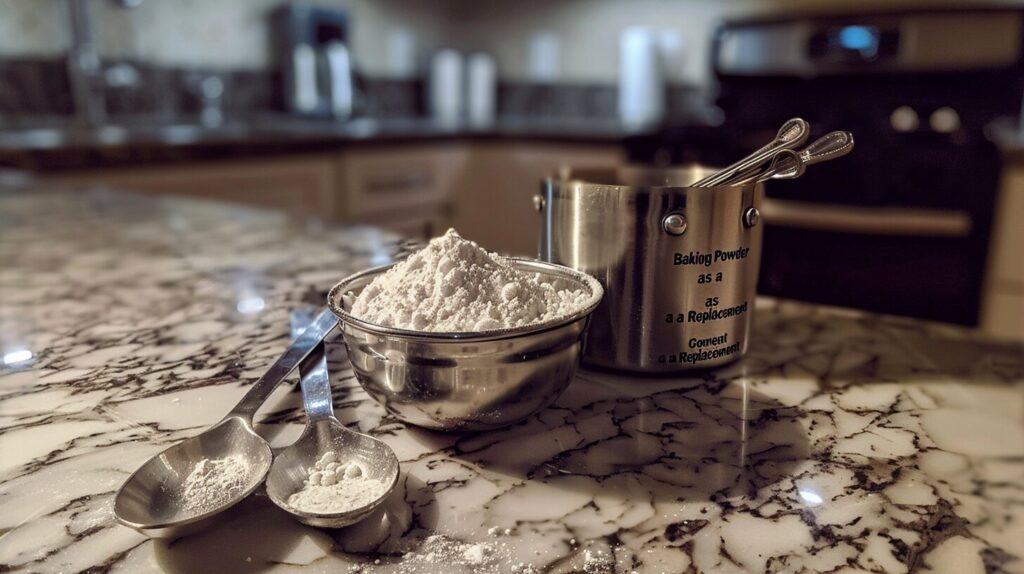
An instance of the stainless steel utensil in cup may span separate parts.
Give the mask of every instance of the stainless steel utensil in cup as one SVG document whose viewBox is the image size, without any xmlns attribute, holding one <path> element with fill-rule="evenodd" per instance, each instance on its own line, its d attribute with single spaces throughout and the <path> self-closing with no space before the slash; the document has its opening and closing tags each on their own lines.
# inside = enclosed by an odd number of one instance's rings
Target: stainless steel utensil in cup
<svg viewBox="0 0 1024 574">
<path fill-rule="evenodd" d="M 762 233 L 758 210 L 763 197 L 763 184 L 752 183 L 735 186 L 693 187 L 689 185 L 716 171 L 700 166 L 663 170 L 636 168 L 574 171 L 545 181 L 535 203 L 542 214 L 540 258 L 596 276 L 605 289 L 605 296 L 593 316 L 583 357 L 584 364 L 637 372 L 668 372 L 717 366 L 736 360 L 745 353 L 756 292 Z"/>
<path fill-rule="evenodd" d="M 561 280 L 583 287 L 593 295 L 592 302 L 583 310 L 562 320 L 520 328 L 472 333 L 433 333 L 390 328 L 366 322 L 351 315 L 349 311 L 361 290 L 391 267 L 387 266 L 368 270 L 345 279 L 334 287 L 328 297 L 328 305 L 337 315 L 353 369 L 362 387 L 390 413 L 403 421 L 423 427 L 442 430 L 485 430 L 509 425 L 540 411 L 554 401 L 570 383 L 578 365 L 583 341 L 590 316 L 600 300 L 602 288 L 594 278 L 558 265 L 521 259 L 512 259 L 513 265 L 524 272 L 537 273 L 547 280 Z"/>
</svg>

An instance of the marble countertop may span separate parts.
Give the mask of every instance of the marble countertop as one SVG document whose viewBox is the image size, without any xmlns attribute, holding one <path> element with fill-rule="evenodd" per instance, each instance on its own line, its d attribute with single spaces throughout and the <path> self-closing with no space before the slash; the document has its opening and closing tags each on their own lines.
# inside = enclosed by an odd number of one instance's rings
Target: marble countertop
<svg viewBox="0 0 1024 574">
<path fill-rule="evenodd" d="M 289 341 L 289 310 L 319 304 L 327 288 L 344 275 L 389 260 L 411 246 L 374 228 L 329 229 L 242 207 L 103 192 L 0 192 L 0 339 L 6 363 L 0 367 L 0 571 L 65 572 L 588 572 L 1023 572 L 1024 554 L 1024 364 L 1021 347 L 993 342 L 959 328 L 787 302 L 758 300 L 752 348 L 744 360 L 713 372 L 669 378 L 626 377 L 584 370 L 556 405 L 514 427 L 478 434 L 444 434 L 412 428 L 388 416 L 358 386 L 339 348 L 331 363 L 335 407 L 341 421 L 390 443 L 402 462 L 401 484 L 383 510 L 361 524 L 334 532 L 301 526 L 257 493 L 232 519 L 208 532 L 175 540 L 151 540 L 113 522 L 111 500 L 121 482 L 149 456 L 219 420 Z M 304 423 L 299 394 L 286 384 L 264 406 L 256 429 L 278 447 L 291 443 Z"/>
</svg>

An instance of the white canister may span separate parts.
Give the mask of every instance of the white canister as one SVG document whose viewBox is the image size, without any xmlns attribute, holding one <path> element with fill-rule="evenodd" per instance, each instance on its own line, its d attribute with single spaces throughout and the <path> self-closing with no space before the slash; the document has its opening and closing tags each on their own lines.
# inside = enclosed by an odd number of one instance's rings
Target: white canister
<svg viewBox="0 0 1024 574">
<path fill-rule="evenodd" d="M 528 47 L 528 76 L 532 82 L 548 84 L 555 83 L 561 78 L 561 41 L 555 33 L 548 31 L 543 31 L 535 34 L 531 37 Z"/>
<path fill-rule="evenodd" d="M 659 54 L 659 42 L 655 33 L 645 27 L 630 27 L 623 31 L 620 42 L 619 112 L 622 123 L 629 129 L 640 129 L 661 123 L 665 113 L 665 98 L 664 79 Z"/>
<path fill-rule="evenodd" d="M 387 70 L 390 77 L 405 79 L 414 78 L 417 73 L 416 48 L 416 38 L 414 32 L 408 28 L 398 27 L 389 31 L 387 37 Z"/>
<path fill-rule="evenodd" d="M 463 112 L 463 56 L 455 50 L 446 49 L 436 53 L 431 63 L 429 95 L 429 102 L 431 113 L 434 119 L 443 124 L 456 124 L 461 120 Z"/>
<path fill-rule="evenodd" d="M 488 126 L 492 124 L 495 118 L 497 77 L 495 61 L 490 55 L 483 53 L 475 53 L 468 58 L 467 105 L 467 118 L 470 125 L 475 126 Z"/>
</svg>

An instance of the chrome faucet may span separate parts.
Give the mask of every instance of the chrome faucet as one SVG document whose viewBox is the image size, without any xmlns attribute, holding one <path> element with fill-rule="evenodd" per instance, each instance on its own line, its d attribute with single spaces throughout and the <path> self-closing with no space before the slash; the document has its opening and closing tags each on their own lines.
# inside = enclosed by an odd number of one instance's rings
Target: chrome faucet
<svg viewBox="0 0 1024 574">
<path fill-rule="evenodd" d="M 106 106 L 104 89 L 97 89 L 98 79 L 102 71 L 101 62 L 94 43 L 91 16 L 89 12 L 88 0 L 67 0 L 71 31 L 71 43 L 68 54 L 67 69 L 76 116 L 79 122 L 88 126 L 98 126 L 106 121 Z"/>
<path fill-rule="evenodd" d="M 67 70 L 76 117 L 79 123 L 91 127 L 99 126 L 107 122 L 106 89 L 110 87 L 126 87 L 138 85 L 138 73 L 130 64 L 119 64 L 108 69 L 104 68 L 95 45 L 92 19 L 89 6 L 91 0 L 66 0 L 70 25 L 71 39 L 67 61 Z M 127 9 L 139 5 L 142 0 L 118 0 L 116 4 Z"/>
</svg>

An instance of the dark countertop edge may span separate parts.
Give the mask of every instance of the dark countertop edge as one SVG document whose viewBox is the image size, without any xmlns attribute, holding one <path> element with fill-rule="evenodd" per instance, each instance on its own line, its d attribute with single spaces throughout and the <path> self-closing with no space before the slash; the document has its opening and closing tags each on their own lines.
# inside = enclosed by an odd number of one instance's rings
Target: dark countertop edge
<svg viewBox="0 0 1024 574">
<path fill-rule="evenodd" d="M 606 145 L 623 145 L 626 139 L 640 134 L 611 130 L 581 130 L 577 128 L 532 130 L 523 129 L 466 130 L 380 133 L 365 136 L 320 134 L 299 134 L 276 137 L 261 135 L 243 138 L 229 138 L 179 143 L 166 143 L 155 141 L 126 141 L 115 144 L 73 145 L 48 148 L 13 149 L 0 147 L 0 166 L 34 172 L 53 172 L 146 165 L 161 165 L 177 163 L 336 151 L 344 149 L 408 144 L 494 142 L 525 142 Z"/>
</svg>

